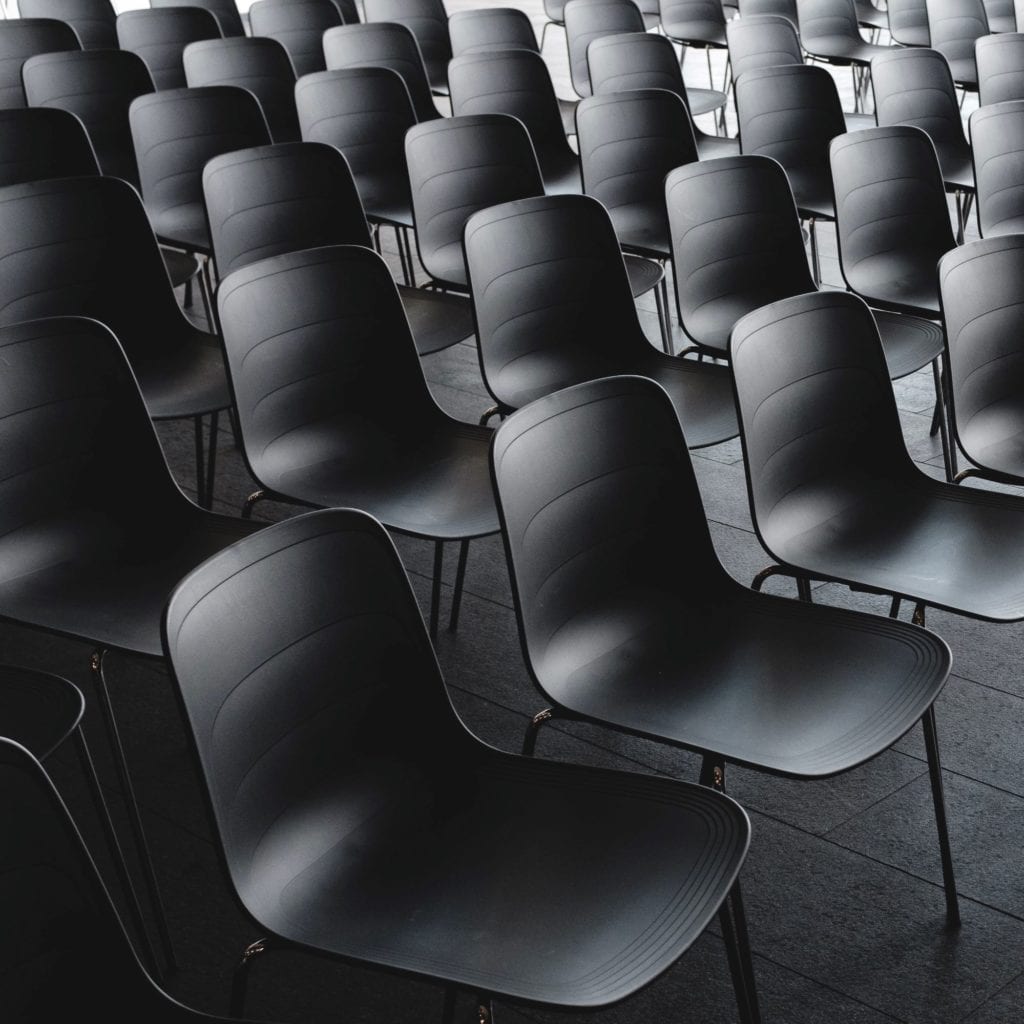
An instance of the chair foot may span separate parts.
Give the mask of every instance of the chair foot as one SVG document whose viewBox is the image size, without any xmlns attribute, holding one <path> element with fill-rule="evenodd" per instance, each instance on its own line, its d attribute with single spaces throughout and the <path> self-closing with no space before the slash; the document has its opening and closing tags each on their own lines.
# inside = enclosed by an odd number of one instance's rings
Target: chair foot
<svg viewBox="0 0 1024 1024">
<path fill-rule="evenodd" d="M 929 772 L 940 850 L 946 905 L 947 925 L 951 928 L 960 927 L 961 919 L 949 837 L 934 707 L 933 704 L 921 719 L 925 740 L 929 768 Z"/>
<path fill-rule="evenodd" d="M 229 1015 L 235 1018 L 241 1017 L 243 1012 L 250 965 L 255 957 L 268 951 L 270 947 L 269 940 L 264 937 L 247 946 L 233 972 L 230 996 Z"/>
</svg>

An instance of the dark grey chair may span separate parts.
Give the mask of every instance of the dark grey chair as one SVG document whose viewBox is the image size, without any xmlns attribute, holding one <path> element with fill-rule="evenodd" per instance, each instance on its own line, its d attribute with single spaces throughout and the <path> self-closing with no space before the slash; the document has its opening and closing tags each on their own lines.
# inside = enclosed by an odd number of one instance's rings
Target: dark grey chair
<svg viewBox="0 0 1024 1024">
<path fill-rule="evenodd" d="M 182 57 L 185 46 L 192 42 L 221 37 L 219 23 L 210 12 L 197 7 L 171 7 L 156 9 L 143 9 L 124 12 L 118 16 L 116 26 L 119 48 L 133 52 L 144 60 L 157 90 L 184 87 L 186 83 Z"/>
</svg>

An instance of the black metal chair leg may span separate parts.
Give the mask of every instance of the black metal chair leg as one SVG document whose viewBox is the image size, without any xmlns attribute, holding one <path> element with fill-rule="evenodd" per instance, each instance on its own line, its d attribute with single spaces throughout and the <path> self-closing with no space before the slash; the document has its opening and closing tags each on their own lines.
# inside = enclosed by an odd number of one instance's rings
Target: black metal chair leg
<svg viewBox="0 0 1024 1024">
<path fill-rule="evenodd" d="M 749 1017 L 752 1024 L 760 1024 L 761 1019 L 747 923 L 740 882 L 737 878 L 726 901 L 731 907 L 735 925 L 735 929 L 741 968 L 745 980 Z"/>
<path fill-rule="evenodd" d="M 947 924 L 951 927 L 960 927 L 961 919 L 949 837 L 934 706 L 923 715 L 921 720 L 926 746 L 932 794 L 940 849 L 947 914 Z"/>
<path fill-rule="evenodd" d="M 668 354 L 672 355 L 671 323 L 668 311 L 667 285 L 665 275 L 654 289 L 663 350 Z"/>
<path fill-rule="evenodd" d="M 554 718 L 556 713 L 554 708 L 548 707 L 534 715 L 527 726 L 521 753 L 525 756 L 530 757 L 534 755 L 538 734 L 542 725 Z"/>
<path fill-rule="evenodd" d="M 263 937 L 247 946 L 233 972 L 230 997 L 229 1010 L 230 1017 L 240 1018 L 243 1012 L 250 966 L 255 957 L 269 950 L 269 941 Z"/>
<path fill-rule="evenodd" d="M 434 558 L 434 567 L 432 585 L 431 603 L 429 617 L 429 634 L 432 641 L 437 639 L 443 565 L 443 541 L 435 541 Z"/>
<path fill-rule="evenodd" d="M 205 466 L 202 416 L 193 417 L 195 449 L 197 504 L 204 509 L 208 507 L 205 496 Z"/>
<path fill-rule="evenodd" d="M 756 994 L 749 991 L 743 964 L 743 958 L 731 907 L 727 899 L 719 910 L 719 920 L 723 935 L 730 972 L 736 999 L 739 1018 L 742 1024 L 757 1024 L 760 1018 L 757 1012 Z"/>
<path fill-rule="evenodd" d="M 812 592 L 809 578 L 802 576 L 796 578 L 799 600 L 809 603 L 812 603 Z"/>
<path fill-rule="evenodd" d="M 405 247 L 407 255 L 408 271 L 408 277 L 407 282 L 410 287 L 417 287 L 414 260 L 414 249 L 410 237 L 408 228 L 402 226 L 401 230 L 404 240 Z"/>
<path fill-rule="evenodd" d="M 205 492 L 208 508 L 212 508 L 217 450 L 219 411 L 215 411 L 211 414 L 210 423 L 210 429 L 207 454 Z"/>
<path fill-rule="evenodd" d="M 760 591 L 765 581 L 773 576 L 778 575 L 792 576 L 793 572 L 780 565 L 772 565 L 760 571 L 752 580 L 751 587 L 754 591 Z"/>
<path fill-rule="evenodd" d="M 938 419 L 938 429 L 941 435 L 945 471 L 947 480 L 951 482 L 956 474 L 954 456 L 951 451 L 951 443 L 944 403 L 945 391 L 943 376 L 937 359 L 932 361 L 933 376 L 937 399 L 937 403 L 933 423 L 932 435 L 934 431 L 934 419 Z"/>
<path fill-rule="evenodd" d="M 465 539 L 460 542 L 460 547 L 449 624 L 449 631 L 454 632 L 457 628 L 459 617 L 470 540 Z"/>
<path fill-rule="evenodd" d="M 264 499 L 266 495 L 264 490 L 260 489 L 251 493 L 246 499 L 241 510 L 241 518 L 246 519 L 251 519 L 254 507 L 259 501 Z"/>
</svg>

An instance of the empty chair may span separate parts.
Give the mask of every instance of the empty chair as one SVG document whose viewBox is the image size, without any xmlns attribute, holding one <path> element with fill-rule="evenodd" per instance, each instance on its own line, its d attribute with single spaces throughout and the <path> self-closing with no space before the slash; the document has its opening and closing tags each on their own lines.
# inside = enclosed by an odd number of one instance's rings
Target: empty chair
<svg viewBox="0 0 1024 1024">
<path fill-rule="evenodd" d="M 452 59 L 449 66 L 449 83 L 453 116 L 487 113 L 507 114 L 519 118 L 528 130 L 548 193 L 578 193 L 581 189 L 578 157 L 566 140 L 558 103 L 546 64 L 540 54 L 530 50 L 515 49 L 472 53 Z"/>
<path fill-rule="evenodd" d="M 727 45 L 725 13 L 721 0 L 659 0 L 662 29 L 667 37 L 689 49 L 703 49 L 706 55 L 709 86 L 714 86 L 711 57 L 712 49 L 725 50 Z M 727 86 L 728 72 L 727 65 L 723 89 Z"/>
<path fill-rule="evenodd" d="M 150 7 L 155 8 L 161 8 L 187 6 L 206 9 L 215 16 L 218 22 L 222 37 L 243 36 L 245 32 L 240 14 L 235 0 L 150 0 Z"/>
<path fill-rule="evenodd" d="M 489 7 L 456 11 L 449 16 L 448 26 L 452 55 L 456 57 L 465 54 L 487 50 L 528 49 L 540 52 L 540 48 L 529 17 L 522 9 L 507 7 Z"/>
<path fill-rule="evenodd" d="M 0 109 L 0 186 L 51 178 L 99 175 L 99 169 L 94 151 L 81 121 L 71 113 L 60 109 L 39 107 Z"/>
<path fill-rule="evenodd" d="M 185 49 L 183 59 L 187 84 L 191 87 L 229 85 L 249 89 L 259 101 L 274 141 L 291 141 L 301 138 L 294 99 L 295 73 L 285 48 L 274 39 L 246 37 L 208 40 L 189 44 Z"/>
<path fill-rule="evenodd" d="M 0 21 L 0 108 L 24 107 L 26 103 L 22 79 L 22 67 L 26 59 L 35 55 L 54 52 L 78 50 L 82 47 L 74 30 L 64 22 L 51 19 L 38 19 L 19 18 Z"/>
<path fill-rule="evenodd" d="M 334 147 L 313 141 L 260 146 L 226 152 L 207 161 L 203 173 L 203 189 L 214 255 L 221 277 L 265 257 L 328 245 L 348 244 L 370 246 L 371 237 L 354 179 L 344 157 Z M 399 292 L 420 355 L 443 349 L 473 336 L 472 313 L 466 298 L 399 285 Z"/>
<path fill-rule="evenodd" d="M 926 48 L 897 48 L 872 60 L 872 84 L 877 122 L 881 125 L 909 124 L 919 127 L 929 135 L 935 147 L 946 188 L 956 196 L 958 220 L 958 241 L 963 242 L 965 224 L 975 192 L 971 153 L 964 131 L 954 85 L 947 61 L 937 50 Z"/>
<path fill-rule="evenodd" d="M 1017 31 L 1014 4 L 1014 0 L 983 0 L 990 31 L 994 33 L 1011 33 Z"/>
<path fill-rule="evenodd" d="M 887 0 L 887 10 L 889 31 L 893 42 L 906 46 L 931 46 L 928 19 L 927 0 Z"/>
<path fill-rule="evenodd" d="M 775 15 L 784 17 L 791 21 L 793 25 L 797 27 L 798 19 L 796 5 L 796 0 L 739 0 L 738 5 L 739 15 L 743 18 L 765 15 Z"/>
<path fill-rule="evenodd" d="M 615 232 L 607 211 L 590 196 L 547 196 L 494 206 L 473 214 L 466 227 L 465 246 L 476 317 L 481 374 L 501 416 L 557 390 L 583 381 L 621 374 L 639 374 L 657 381 L 670 397 L 687 434 L 688 443 L 697 448 L 734 437 L 737 430 L 728 368 L 660 354 L 651 346 L 639 322 Z"/>
<path fill-rule="evenodd" d="M 581 98 L 592 94 L 587 59 L 587 53 L 590 42 L 602 36 L 626 33 L 643 33 L 647 30 L 639 7 L 631 0 L 569 0 L 565 5 L 564 18 L 567 40 L 570 77 L 573 88 Z"/>
<path fill-rule="evenodd" d="M 347 25 L 328 30 L 322 38 L 327 70 L 367 67 L 388 68 L 401 76 L 412 102 L 417 120 L 424 121 L 439 118 L 440 114 L 432 98 L 430 85 L 415 37 L 406 26 L 388 23 Z"/>
<path fill-rule="evenodd" d="M 260 489 L 247 500 L 244 515 L 263 497 L 316 507 L 356 507 L 370 512 L 392 530 L 435 542 L 434 570 L 429 631 L 436 637 L 439 616 L 444 541 L 461 541 L 450 619 L 451 629 L 457 625 L 469 540 L 497 532 L 498 524 L 486 460 L 491 431 L 449 418 L 436 404 L 425 381 L 405 313 L 388 268 L 379 255 L 361 246 L 329 246 L 262 259 L 225 276 L 218 291 L 219 314 L 246 461 Z"/>
<path fill-rule="evenodd" d="M 957 85 L 968 91 L 977 91 L 978 81 L 975 53 L 975 44 L 978 39 L 990 33 L 986 12 L 981 0 L 926 0 L 930 46 L 943 54 L 949 64 L 952 76 Z"/>
<path fill-rule="evenodd" d="M 156 89 L 182 88 L 186 85 L 182 56 L 184 47 L 192 42 L 217 38 L 221 35 L 218 21 L 209 11 L 196 7 L 171 7 L 159 9 L 145 9 L 126 11 L 119 15 L 116 24 L 118 44 L 121 49 L 136 53 L 146 64 Z"/>
<path fill-rule="evenodd" d="M 970 131 L 977 189 L 977 215 L 981 237 L 1024 233 L 1024 162 L 1020 159 L 1024 147 L 1024 99 L 977 108 L 970 116 Z"/>
<path fill-rule="evenodd" d="M 447 65 L 452 56 L 452 50 L 448 29 L 448 16 L 442 0 L 362 0 L 367 22 L 378 22 L 404 25 L 411 31 L 418 45 L 431 89 L 439 94 L 447 94 Z"/>
<path fill-rule="evenodd" d="M 777 66 L 803 63 L 803 54 L 794 22 L 785 16 L 767 14 L 742 16 L 729 22 L 726 27 L 729 56 L 733 78 L 737 79 L 747 70 L 752 68 Z"/>
<path fill-rule="evenodd" d="M 925 735 L 949 923 L 959 923 L 933 707 L 950 673 L 951 656 L 943 639 L 907 623 L 784 598 L 755 594 L 732 578 L 720 562 L 711 538 L 683 431 L 665 394 L 648 380 L 620 377 L 583 384 L 542 399 L 511 417 L 496 432 L 492 459 L 524 655 L 533 681 L 549 704 L 530 724 L 524 749 L 531 750 L 541 723 L 560 717 L 579 718 L 697 752 L 701 759 L 701 782 L 724 790 L 730 762 L 772 775 L 804 780 L 838 775 L 877 757 L 920 721 Z"/>
<path fill-rule="evenodd" d="M 273 38 L 285 48 L 291 60 L 296 77 L 326 68 L 321 37 L 326 30 L 343 23 L 341 15 L 332 0 L 257 0 L 248 11 L 252 36 Z"/>
<path fill-rule="evenodd" d="M 115 25 L 116 15 L 110 0 L 17 0 L 19 13 L 23 18 L 56 19 L 64 21 L 74 29 L 83 49 L 94 49 L 117 48 L 117 41 Z"/>
<path fill-rule="evenodd" d="M 986 105 L 1012 100 L 1024 99 L 1024 34 L 1015 31 L 981 37 L 976 42 L 975 51 L 978 79 L 979 104 Z"/>
</svg>

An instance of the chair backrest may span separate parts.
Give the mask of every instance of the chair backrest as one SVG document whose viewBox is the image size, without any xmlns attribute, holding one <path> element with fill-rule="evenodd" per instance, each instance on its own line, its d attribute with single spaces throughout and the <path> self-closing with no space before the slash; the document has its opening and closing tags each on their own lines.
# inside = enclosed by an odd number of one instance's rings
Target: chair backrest
<svg viewBox="0 0 1024 1024">
<path fill-rule="evenodd" d="M 234 887 L 246 908 L 270 928 L 280 928 L 278 899 L 252 878 L 264 878 L 257 855 L 290 809 L 330 779 L 347 779 L 351 805 L 333 802 L 331 842 L 358 844 L 367 814 L 438 813 L 436 806 L 423 806 L 423 781 L 463 762 L 475 742 L 454 716 L 405 572 L 391 541 L 379 523 L 364 512 L 332 509 L 305 514 L 261 530 L 207 561 L 183 580 L 171 597 L 165 621 L 165 649 L 182 699 L 210 799 L 217 834 Z M 290 855 L 316 862 L 319 847 L 308 837 Z M 331 350 L 346 349 L 337 333 L 324 341 Z"/>
<path fill-rule="evenodd" d="M 249 8 L 250 27 L 253 36 L 274 38 L 283 46 L 290 57 L 296 77 L 326 68 L 322 42 L 323 33 L 328 29 L 343 24 L 343 18 L 332 0 L 258 0 Z"/>
<path fill-rule="evenodd" d="M 406 154 L 418 248 L 422 264 L 434 279 L 463 287 L 467 282 L 462 249 L 463 230 L 469 217 L 479 209 L 516 199 L 544 194 L 544 185 L 528 133 L 520 121 L 507 115 L 491 114 L 448 118 L 416 125 L 406 134 Z"/>
<path fill-rule="evenodd" d="M 688 164 L 669 173 L 664 186 L 670 228 L 677 309 L 685 333 L 699 345 L 725 353 L 733 324 L 749 311 L 782 298 L 816 290 L 812 280 L 791 188 L 782 165 L 765 156 L 744 155 Z"/>
<path fill-rule="evenodd" d="M 271 256 L 329 245 L 354 245 L 371 247 L 371 238 L 354 179 L 342 154 L 332 146 L 312 141 L 261 146 L 228 152 L 209 160 L 203 172 L 202 183 L 218 274 L 223 277 L 246 265 Z"/>
<path fill-rule="evenodd" d="M 1017 31 L 1014 0 L 983 0 L 990 31 L 994 33 L 1003 33 Z"/>
<path fill-rule="evenodd" d="M 540 52 L 539 45 L 529 16 L 521 9 L 506 7 L 493 7 L 456 11 L 449 16 L 448 27 L 453 57 L 469 53 L 497 49 L 528 49 Z"/>
<path fill-rule="evenodd" d="M 580 97 L 590 96 L 592 92 L 587 61 L 587 51 L 590 43 L 601 36 L 625 33 L 642 33 L 646 31 L 643 15 L 637 5 L 630 0 L 569 0 L 564 9 L 564 19 L 568 50 L 570 75 L 573 88 Z"/>
<path fill-rule="evenodd" d="M 937 265 L 939 258 L 955 245 L 950 222 L 942 177 L 933 143 L 923 129 L 899 124 L 860 130 L 835 139 L 830 148 L 830 162 L 834 193 L 841 268 L 847 284 L 857 292 L 858 267 L 881 255 L 895 258 L 902 253 L 911 254 L 915 263 Z"/>
<path fill-rule="evenodd" d="M 982 237 L 1024 233 L 1024 162 L 1020 159 L 1024 146 L 1024 99 L 977 108 L 971 115 L 969 123 L 976 190 L 976 202 L 979 231 Z"/>
<path fill-rule="evenodd" d="M 861 41 L 858 19 L 854 0 L 796 0 L 800 38 L 810 51 L 813 46 L 813 40 L 820 38 L 841 37 Z"/>
<path fill-rule="evenodd" d="M 465 253 L 475 313 L 481 373 L 491 395 L 502 405 L 510 409 L 580 381 L 629 371 L 631 357 L 651 351 L 639 321 L 619 245 L 608 213 L 593 197 L 560 195 L 530 198 L 488 207 L 472 215 L 465 228 Z"/>
<path fill-rule="evenodd" d="M 0 108 L 0 187 L 25 182 L 53 178 L 99 175 L 99 168 L 94 151 L 81 121 L 70 113 L 59 108 Z"/>
<path fill-rule="evenodd" d="M 987 16 L 982 0 L 926 0 L 929 35 L 931 47 L 941 52 L 949 61 L 955 81 L 976 80 L 975 43 L 977 39 L 990 33 Z"/>
<path fill-rule="evenodd" d="M 81 46 L 75 31 L 67 24 L 59 20 L 19 18 L 0 20 L 0 108 L 23 107 L 26 103 L 22 79 L 22 68 L 25 60 L 36 55 L 55 52 L 79 50 Z"/>
<path fill-rule="evenodd" d="M 649 378 L 619 376 L 583 383 L 538 400 L 510 416 L 496 431 L 492 449 L 492 469 L 520 631 L 529 666 L 539 682 L 555 671 L 556 647 L 571 642 L 573 623 L 583 621 L 594 629 L 602 611 L 644 597 L 652 604 L 671 595 L 674 602 L 689 593 L 696 616 L 703 617 L 702 606 L 726 580 L 713 548 L 693 469 L 676 412 L 664 391 Z"/>
<path fill-rule="evenodd" d="M 1014 12 L 1017 32 L 1024 32 L 1024 0 L 1014 0 Z"/>
<path fill-rule="evenodd" d="M 153 91 L 153 83 L 145 64 L 136 54 L 118 50 L 94 50 L 41 54 L 26 61 L 22 72 L 28 105 L 56 107 L 72 112 L 80 118 L 88 133 L 103 174 L 119 177 L 137 186 L 138 173 L 129 125 L 128 113 L 131 102 L 137 97 Z"/>
<path fill-rule="evenodd" d="M 184 87 L 186 82 L 183 64 L 183 49 L 191 42 L 219 38 L 221 34 L 218 22 L 210 12 L 197 7 L 179 7 L 162 9 L 142 9 L 123 12 L 118 17 L 116 25 L 119 48 L 133 52 L 143 59 L 158 90 Z"/>
<path fill-rule="evenodd" d="M 588 66 L 591 77 L 591 90 L 593 95 L 619 92 L 636 89 L 658 89 L 672 92 L 679 96 L 689 112 L 690 104 L 678 57 L 670 40 L 658 33 L 630 32 L 598 37 L 588 49 Z"/>
<path fill-rule="evenodd" d="M 177 7 L 186 6 L 204 8 L 215 16 L 220 27 L 221 35 L 225 37 L 242 36 L 245 32 L 240 13 L 235 0 L 150 0 L 150 7 L 155 8 Z"/>
<path fill-rule="evenodd" d="M 726 24 L 724 9 L 721 0 L 659 0 L 660 16 L 662 24 L 666 26 L 672 38 L 699 43 L 711 36 L 718 35 L 724 31 Z"/>
<path fill-rule="evenodd" d="M 207 86 L 162 91 L 138 98 L 130 107 L 129 117 L 133 141 L 138 161 L 141 189 L 146 209 L 157 232 L 177 241 L 199 243 L 197 232 L 202 234 L 202 250 L 208 249 L 203 208 L 202 173 L 207 161 L 220 154 L 244 147 L 269 143 L 270 135 L 259 103 L 250 91 L 233 86 Z M 175 228 L 188 234 L 186 238 L 175 233 Z"/>
<path fill-rule="evenodd" d="M 783 15 L 759 15 L 736 18 L 730 21 L 726 27 L 729 56 L 734 80 L 751 68 L 803 64 L 803 53 L 794 23 Z"/>
<path fill-rule="evenodd" d="M 747 314 L 734 328 L 730 348 L 752 514 L 757 531 L 767 549 L 780 558 L 791 535 L 816 526 L 852 506 L 871 502 L 877 480 L 904 474 L 911 468 L 875 320 L 870 308 L 857 296 L 837 291 L 823 291 L 784 299 Z"/>
<path fill-rule="evenodd" d="M 1024 33 L 1015 32 L 988 35 L 977 40 L 975 51 L 979 91 L 979 104 L 986 105 L 1012 100 L 1024 99 Z"/>
<path fill-rule="evenodd" d="M 787 18 L 796 27 L 798 23 L 796 0 L 739 0 L 738 5 L 739 13 L 741 18 L 765 15 L 775 15 Z"/>
<path fill-rule="evenodd" d="M 387 68 L 399 74 L 404 82 L 419 121 L 431 120 L 441 116 L 432 98 L 430 86 L 416 39 L 406 26 L 388 23 L 347 25 L 328 30 L 322 38 L 327 69 L 332 70 L 365 67 Z"/>
<path fill-rule="evenodd" d="M 453 57 L 448 27 L 448 16 L 442 0 L 364 0 L 364 14 L 367 22 L 401 24 L 408 28 L 417 41 L 429 81 L 433 85 L 441 84 L 445 80 L 448 61 Z"/>
<path fill-rule="evenodd" d="M 116 15 L 110 0 L 18 0 L 18 8 L 21 16 L 25 18 L 56 19 L 66 22 L 75 30 L 83 49 L 105 49 L 117 47 L 115 24 Z"/>
<path fill-rule="evenodd" d="M 236 38 L 232 37 L 191 43 L 185 48 L 183 58 L 187 84 L 191 88 L 215 85 L 228 85 L 249 89 L 259 101 L 274 141 L 293 141 L 301 138 L 294 99 L 295 74 L 290 60 L 283 46 L 274 39 L 252 37 Z"/>
<path fill-rule="evenodd" d="M 891 0 L 887 4 L 887 15 L 891 37 L 894 42 L 907 46 L 930 46 L 930 38 L 926 0 Z"/>
<path fill-rule="evenodd" d="M 872 58 L 870 75 L 874 97 L 876 118 L 879 125 L 907 124 L 916 126 L 927 132 L 936 146 L 966 146 L 966 139 L 952 75 L 945 57 L 939 51 L 929 48 L 896 48 Z"/>
</svg>

